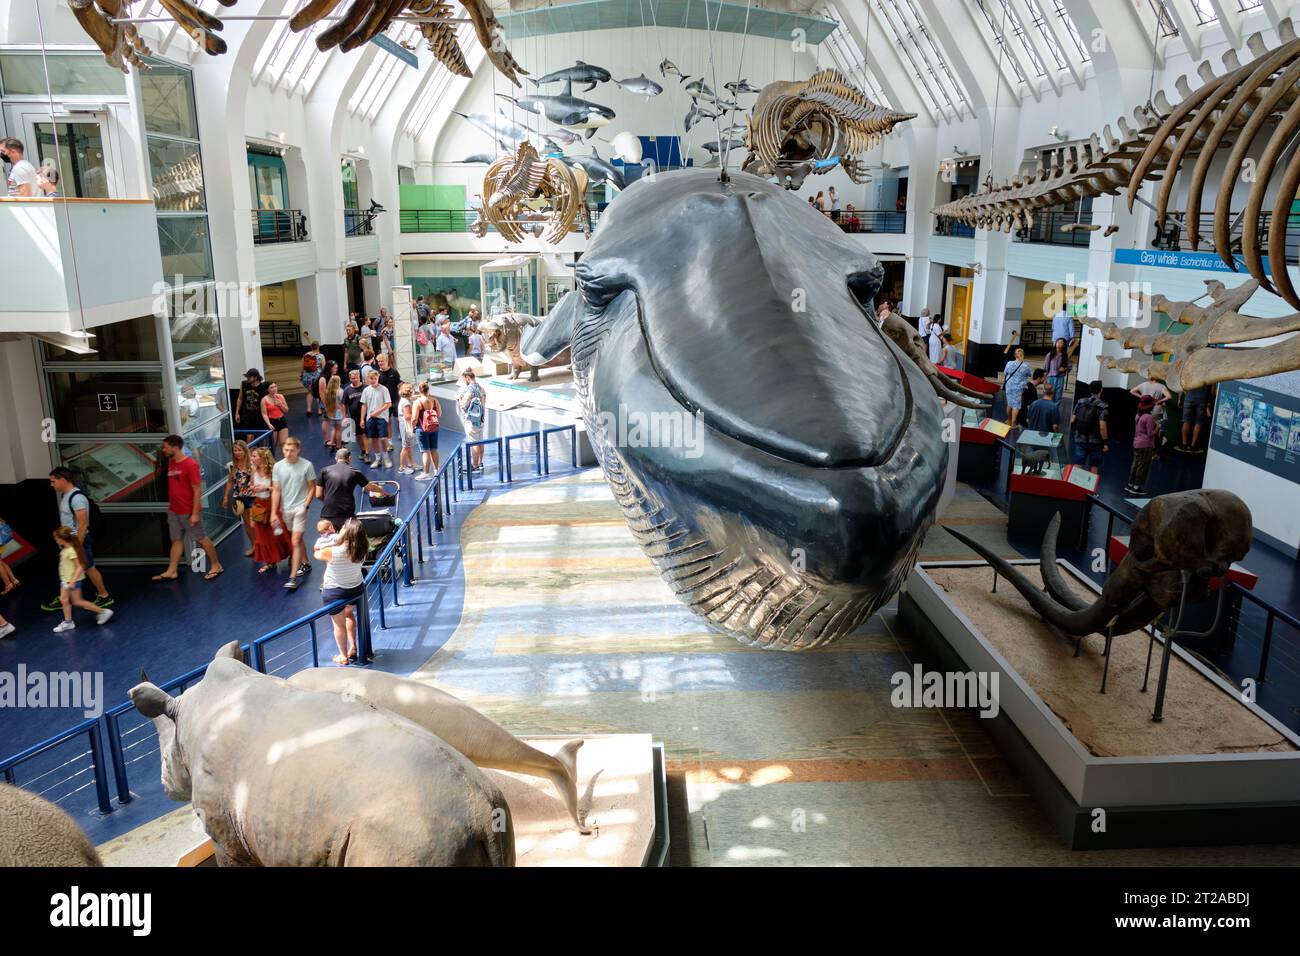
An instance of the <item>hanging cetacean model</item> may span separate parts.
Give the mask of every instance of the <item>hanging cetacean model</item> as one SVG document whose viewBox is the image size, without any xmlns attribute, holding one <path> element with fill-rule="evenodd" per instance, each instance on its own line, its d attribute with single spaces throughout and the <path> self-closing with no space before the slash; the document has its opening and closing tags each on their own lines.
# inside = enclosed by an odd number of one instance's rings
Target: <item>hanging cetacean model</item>
<svg viewBox="0 0 1300 956">
<path fill-rule="evenodd" d="M 445 20 L 451 15 L 451 6 L 438 0 L 354 0 L 344 13 L 314 38 L 321 52 L 336 47 L 344 51 L 352 50 L 379 35 L 399 16 L 432 18 L 417 24 L 433 55 L 452 72 L 465 77 L 472 76 L 450 24 Z M 139 35 L 134 23 L 127 22 L 134 0 L 68 0 L 77 21 L 99 47 L 110 64 L 126 72 L 128 65 L 148 70 L 143 58 L 152 52 Z M 527 75 L 503 43 L 501 29 L 487 0 L 459 0 L 473 25 L 479 41 L 494 66 L 512 82 L 519 86 L 518 74 Z M 165 11 L 208 55 L 224 54 L 228 46 L 218 34 L 224 22 L 187 0 L 160 0 Z M 289 19 L 290 29 L 298 33 L 329 17 L 343 0 L 312 0 Z M 232 7 L 237 0 L 221 0 L 223 6 Z"/>
<path fill-rule="evenodd" d="M 553 157 L 541 157 L 532 143 L 526 141 L 519 144 L 514 154 L 501 157 L 490 165 L 484 176 L 483 194 L 485 199 L 475 231 L 480 238 L 485 236 L 488 224 L 492 224 L 507 242 L 522 242 L 526 232 L 553 244 L 580 225 L 586 235 L 590 235 L 590 219 L 585 203 L 588 176 L 579 168 L 573 168 Z"/>
<path fill-rule="evenodd" d="M 840 164 L 854 183 L 865 183 L 869 177 L 864 163 L 856 157 L 873 146 L 897 125 L 917 115 L 897 112 L 873 102 L 844 75 L 833 69 L 824 69 L 804 81 L 776 81 L 764 87 L 750 112 L 744 144 L 750 151 L 741 169 L 765 177 L 776 177 L 780 184 L 796 190 L 809 173 L 823 172 Z"/>
</svg>

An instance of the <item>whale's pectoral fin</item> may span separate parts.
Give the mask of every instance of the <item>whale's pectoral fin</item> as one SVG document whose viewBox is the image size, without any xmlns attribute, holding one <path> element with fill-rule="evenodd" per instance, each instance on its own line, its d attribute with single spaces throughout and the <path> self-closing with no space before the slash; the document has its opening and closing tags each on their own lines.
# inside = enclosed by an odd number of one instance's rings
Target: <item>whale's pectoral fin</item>
<svg viewBox="0 0 1300 956">
<path fill-rule="evenodd" d="M 542 366 L 553 359 L 571 344 L 575 320 L 582 307 L 582 296 L 572 291 L 565 294 L 560 301 L 540 323 L 525 330 L 520 345 L 523 358 L 532 365 Z"/>
</svg>

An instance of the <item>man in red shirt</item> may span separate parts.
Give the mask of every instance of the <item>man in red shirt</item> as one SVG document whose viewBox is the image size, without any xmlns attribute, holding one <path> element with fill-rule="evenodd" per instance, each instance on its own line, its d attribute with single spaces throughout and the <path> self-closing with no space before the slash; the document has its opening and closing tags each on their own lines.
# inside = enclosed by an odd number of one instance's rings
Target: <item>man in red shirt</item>
<svg viewBox="0 0 1300 956">
<path fill-rule="evenodd" d="M 202 483 L 198 463 L 184 453 L 182 437 L 172 434 L 163 440 L 162 450 L 167 466 L 169 507 L 167 515 L 171 544 L 169 565 L 166 571 L 151 578 L 155 581 L 177 580 L 179 563 L 184 550 L 184 541 L 187 537 L 195 540 L 208 556 L 209 569 L 204 576 L 205 581 L 212 581 L 223 572 L 214 544 L 205 532 L 202 517 Z"/>
</svg>

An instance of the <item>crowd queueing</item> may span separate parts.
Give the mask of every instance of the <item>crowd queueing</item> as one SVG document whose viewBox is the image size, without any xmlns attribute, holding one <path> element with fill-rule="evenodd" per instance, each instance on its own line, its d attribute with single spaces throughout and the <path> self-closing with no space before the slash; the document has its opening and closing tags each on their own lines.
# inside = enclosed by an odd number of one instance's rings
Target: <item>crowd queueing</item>
<svg viewBox="0 0 1300 956">
<path fill-rule="evenodd" d="M 439 436 L 444 410 L 427 381 L 405 382 L 397 371 L 392 320 L 382 308 L 377 319 L 353 315 L 347 326 L 343 370 L 312 342 L 302 361 L 301 382 L 305 390 L 307 416 L 320 415 L 323 441 L 334 460 L 319 470 L 303 453 L 302 441 L 288 432 L 288 399 L 254 367 L 246 372 L 235 407 L 235 434 L 270 431 L 271 446 L 251 447 L 239 436 L 232 444 L 221 508 L 238 516 L 248 545 L 244 553 L 264 576 L 288 568 L 287 592 L 300 589 L 315 560 L 326 562 L 321 597 L 326 604 L 361 597 L 362 567 L 369 544 L 364 527 L 356 518 L 355 490 L 382 497 L 385 488 L 353 464 L 353 444 L 365 468 L 391 470 L 428 482 L 440 469 Z M 114 617 L 114 600 L 96 563 L 93 533 L 100 511 L 69 468 L 58 467 L 49 476 L 60 520 L 52 536 L 58 559 L 59 592 L 41 606 L 61 615 L 56 634 L 76 629 L 75 611 L 88 611 L 101 626 Z M 167 568 L 151 577 L 157 583 L 178 580 L 183 555 L 203 553 L 199 572 L 206 583 L 217 580 L 226 570 L 204 525 L 202 475 L 197 459 L 186 452 L 183 437 L 172 434 L 162 441 L 157 476 L 166 482 L 170 549 Z M 438 341 L 426 336 L 447 364 L 454 366 L 458 353 L 481 358 L 484 349 L 476 308 L 454 325 L 445 309 L 436 317 L 420 297 L 416 304 L 417 332 L 436 326 Z M 456 405 L 469 439 L 483 438 L 488 402 L 472 368 L 462 370 Z M 336 664 L 356 661 L 356 619 L 351 602 L 332 617 L 339 652 Z M 0 593 L 9 594 L 22 584 L 8 564 L 0 560 Z M 307 545 L 310 507 L 319 500 L 318 540 Z M 0 639 L 13 634 L 17 627 L 0 615 Z M 471 452 L 473 471 L 482 473 L 482 447 Z M 0 545 L 12 538 L 11 528 L 0 517 Z"/>
</svg>

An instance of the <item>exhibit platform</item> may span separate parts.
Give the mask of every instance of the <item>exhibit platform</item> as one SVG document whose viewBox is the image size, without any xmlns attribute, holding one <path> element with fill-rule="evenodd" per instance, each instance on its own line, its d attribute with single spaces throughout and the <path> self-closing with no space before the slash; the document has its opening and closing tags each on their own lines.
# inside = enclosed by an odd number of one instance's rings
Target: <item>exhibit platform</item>
<svg viewBox="0 0 1300 956">
<path fill-rule="evenodd" d="M 546 436 L 551 460 L 572 460 L 574 434 L 577 439 L 577 464 L 588 467 L 596 464 L 575 390 L 571 369 L 567 367 L 543 368 L 539 370 L 539 381 L 531 382 L 526 371 L 518 379 L 510 380 L 506 367 L 498 365 L 503 375 L 477 378 L 484 391 L 488 405 L 484 433 L 484 438 L 501 438 L 522 433 L 573 426 L 576 432 L 559 432 Z M 467 425 L 462 421 L 456 402 L 461 382 L 457 379 L 431 385 L 430 391 L 442 404 L 442 426 L 467 433 Z M 458 371 L 464 366 L 478 369 L 468 359 L 457 361 Z M 490 450 L 484 460 L 489 465 L 493 464 Z"/>
<path fill-rule="evenodd" d="M 552 784 L 541 778 L 497 770 L 483 771 L 503 790 L 515 831 L 516 866 L 662 866 L 669 844 L 666 789 L 662 747 L 654 744 L 649 734 L 521 735 L 523 742 L 551 754 L 578 735 L 585 742 L 578 753 L 579 803 L 593 832 L 581 835 Z M 188 805 L 98 847 L 107 866 L 200 866 L 213 864 L 212 844 Z"/>
<path fill-rule="evenodd" d="M 900 619 L 914 634 L 921 660 L 942 670 L 997 675 L 997 714 L 981 722 L 1028 785 L 1065 844 L 1074 849 L 1192 846 L 1300 840 L 1300 739 L 1184 648 L 1174 646 L 1163 721 L 1152 721 L 1156 681 L 1143 688 L 1151 637 L 1139 632 L 1114 639 L 1105 694 L 1101 694 L 1103 636 L 1084 637 L 1079 658 L 1074 657 L 1075 642 L 1043 623 L 1007 581 L 994 582 L 993 570 L 980 562 L 923 562 L 913 570 L 900 601 Z M 1098 587 L 1063 560 L 1061 569 L 1078 595 L 1092 601 Z M 1021 561 L 1023 572 L 1038 583 L 1036 562 Z M 1158 666 L 1162 644 L 1156 638 L 1153 657 Z"/>
</svg>

